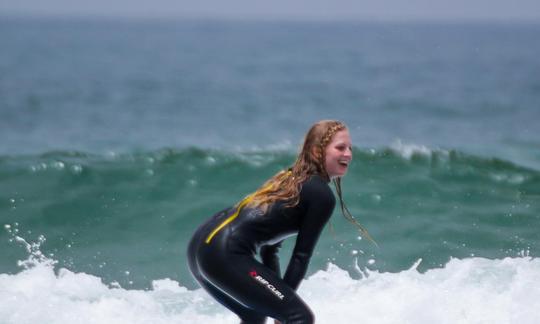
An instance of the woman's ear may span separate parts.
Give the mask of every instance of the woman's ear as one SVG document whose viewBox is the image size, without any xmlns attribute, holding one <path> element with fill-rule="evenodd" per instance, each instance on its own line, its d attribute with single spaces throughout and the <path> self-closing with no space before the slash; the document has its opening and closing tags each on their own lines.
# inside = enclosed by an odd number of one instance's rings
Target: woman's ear
<svg viewBox="0 0 540 324">
<path fill-rule="evenodd" d="M 317 146 L 313 146 L 310 151 L 311 157 L 313 161 L 317 161 L 317 157 L 319 156 L 319 148 Z"/>
</svg>

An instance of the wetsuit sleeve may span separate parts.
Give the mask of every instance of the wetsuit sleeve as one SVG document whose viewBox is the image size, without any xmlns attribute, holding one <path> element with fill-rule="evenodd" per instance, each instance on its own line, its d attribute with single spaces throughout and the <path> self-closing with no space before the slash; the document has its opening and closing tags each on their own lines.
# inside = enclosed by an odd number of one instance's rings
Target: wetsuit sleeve
<svg viewBox="0 0 540 324">
<path fill-rule="evenodd" d="M 260 252 L 261 259 L 264 265 L 265 265 L 273 271 L 281 278 L 281 273 L 280 268 L 278 252 L 281 247 L 281 242 L 272 245 L 266 245 L 261 247 Z"/>
<path fill-rule="evenodd" d="M 301 199 L 305 200 L 307 208 L 301 224 L 294 249 L 283 280 L 293 289 L 297 289 L 306 272 L 312 254 L 321 232 L 331 215 L 335 205 L 335 198 L 330 188 L 321 178 L 316 181 L 310 181 L 303 185 L 301 195 Z"/>
</svg>

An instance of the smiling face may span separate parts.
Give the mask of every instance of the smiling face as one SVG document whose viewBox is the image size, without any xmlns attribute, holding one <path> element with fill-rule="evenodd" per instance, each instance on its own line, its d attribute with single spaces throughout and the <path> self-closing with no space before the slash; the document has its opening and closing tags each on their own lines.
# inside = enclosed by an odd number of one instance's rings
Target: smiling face
<svg viewBox="0 0 540 324">
<path fill-rule="evenodd" d="M 327 146 L 325 150 L 325 168 L 330 178 L 341 177 L 346 174 L 349 164 L 352 160 L 352 144 L 348 130 L 345 129 L 340 131 L 336 132 L 331 141 Z"/>
</svg>

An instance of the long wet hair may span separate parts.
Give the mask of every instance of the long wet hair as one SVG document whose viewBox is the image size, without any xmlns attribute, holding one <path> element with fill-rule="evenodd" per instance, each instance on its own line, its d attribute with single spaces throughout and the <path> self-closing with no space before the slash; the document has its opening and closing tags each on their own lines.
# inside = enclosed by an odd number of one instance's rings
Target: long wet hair
<svg viewBox="0 0 540 324">
<path fill-rule="evenodd" d="M 286 170 L 283 170 L 277 173 L 269 179 L 259 188 L 254 192 L 248 196 L 249 200 L 248 207 L 256 207 L 265 210 L 273 203 L 279 200 L 286 201 L 284 207 L 294 207 L 299 203 L 301 187 L 303 183 L 313 175 L 318 175 L 327 181 L 331 180 L 325 168 L 325 154 L 326 148 L 337 132 L 347 129 L 346 125 L 340 121 L 332 120 L 323 120 L 314 124 L 309 130 L 306 135 L 301 149 L 294 164 Z M 376 244 L 367 231 L 351 214 L 343 201 L 340 177 L 333 179 L 343 216 L 358 228 L 362 236 Z"/>
</svg>

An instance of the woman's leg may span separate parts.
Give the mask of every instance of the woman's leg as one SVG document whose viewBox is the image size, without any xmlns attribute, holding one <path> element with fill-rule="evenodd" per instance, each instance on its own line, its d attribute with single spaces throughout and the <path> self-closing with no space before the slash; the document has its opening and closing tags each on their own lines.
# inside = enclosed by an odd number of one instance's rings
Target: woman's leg
<svg viewBox="0 0 540 324">
<path fill-rule="evenodd" d="M 220 303 L 239 316 L 241 320 L 241 324 L 265 324 L 266 316 L 258 313 L 242 305 L 235 300 L 218 289 L 202 276 L 197 260 L 197 253 L 198 246 L 202 243 L 203 239 L 206 235 L 200 230 L 198 230 L 190 242 L 187 253 L 188 257 L 188 265 L 193 275 L 200 285 L 215 299 Z"/>
<path fill-rule="evenodd" d="M 243 309 L 248 309 L 255 313 L 274 318 L 285 324 L 310 324 L 314 322 L 314 316 L 310 309 L 296 293 L 280 278 L 271 270 L 253 258 L 248 256 L 226 255 L 218 255 L 210 249 L 203 249 L 199 259 L 199 270 L 206 281 L 222 294 L 233 300 L 235 305 L 241 305 Z"/>
<path fill-rule="evenodd" d="M 226 210 L 214 215 L 207 224 L 203 225 L 197 230 L 188 247 L 188 262 L 191 270 L 197 281 L 217 300 L 239 316 L 244 324 L 255 324 L 264 323 L 265 317 L 269 316 L 279 320 L 284 324 L 310 324 L 314 322 L 314 316 L 309 308 L 296 293 L 280 278 L 271 270 L 250 256 L 226 254 L 225 241 L 214 240 L 210 245 L 204 243 L 204 239 L 212 229 L 227 216 Z"/>
</svg>

